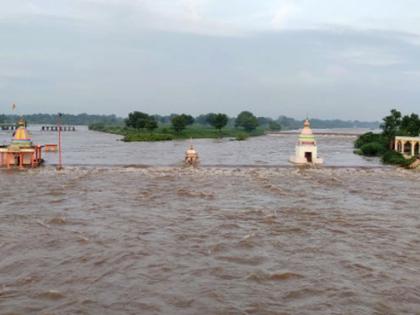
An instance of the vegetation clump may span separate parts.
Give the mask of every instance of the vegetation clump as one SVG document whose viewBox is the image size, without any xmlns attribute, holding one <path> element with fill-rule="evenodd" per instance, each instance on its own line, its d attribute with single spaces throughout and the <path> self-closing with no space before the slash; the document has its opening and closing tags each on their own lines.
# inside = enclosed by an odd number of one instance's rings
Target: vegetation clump
<svg viewBox="0 0 420 315">
<path fill-rule="evenodd" d="M 282 129 L 282 127 L 278 122 L 274 121 L 270 121 L 268 125 L 269 130 L 274 131 L 281 131 Z"/>
<path fill-rule="evenodd" d="M 257 117 L 252 114 L 252 113 L 248 111 L 244 111 L 240 113 L 236 119 L 235 123 L 235 127 L 243 128 L 245 131 L 250 132 L 255 130 L 259 125 Z"/>
<path fill-rule="evenodd" d="M 395 151 L 389 150 L 382 155 L 381 159 L 383 163 L 393 165 L 397 165 L 401 166 L 406 167 L 410 166 L 416 159 L 415 157 L 410 159 L 406 159 L 401 153 Z"/>
<path fill-rule="evenodd" d="M 129 114 L 127 119 L 125 121 L 126 126 L 129 127 L 136 129 L 146 129 L 150 131 L 151 132 L 156 129 L 158 125 L 154 117 L 142 112 L 141 112 L 136 111 Z"/>
<path fill-rule="evenodd" d="M 194 122 L 194 118 L 190 115 L 182 114 L 180 115 L 176 115 L 172 117 L 171 121 L 172 127 L 175 131 L 177 133 L 179 133 L 185 129 L 186 129 L 186 127 L 193 124 Z"/>
<path fill-rule="evenodd" d="M 150 134 L 144 133 L 130 133 L 126 135 L 125 135 L 123 139 L 123 141 L 128 142 L 142 142 L 151 141 L 155 142 L 160 141 L 170 141 L 174 139 L 175 138 L 171 135 L 167 134 L 149 133 Z"/>
<path fill-rule="evenodd" d="M 400 153 L 393 150 L 395 138 L 397 136 L 410 136 L 414 137 L 420 135 L 420 117 L 416 114 L 407 115 L 403 117 L 401 113 L 393 108 L 390 115 L 385 117 L 381 125 L 382 133 L 375 133 L 369 132 L 362 135 L 355 141 L 354 145 L 356 149 L 355 153 L 367 156 L 374 156 L 381 157 L 382 162 L 386 164 L 397 165 L 406 167 L 413 163 L 416 159 L 415 157 L 411 159 L 407 159 Z"/>
<path fill-rule="evenodd" d="M 361 146 L 359 151 L 362 155 L 369 156 L 380 156 L 386 152 L 387 151 L 385 146 L 378 142 L 370 142 L 372 143 L 367 143 Z"/>
<path fill-rule="evenodd" d="M 220 132 L 222 129 L 223 128 L 228 124 L 229 120 L 228 116 L 226 114 L 220 113 L 216 114 L 212 113 L 208 115 L 206 121 L 212 126 Z"/>
<path fill-rule="evenodd" d="M 240 134 L 239 132 L 235 139 L 238 141 L 243 141 L 248 139 L 249 137 L 250 136 L 246 133 L 242 132 Z"/>
</svg>

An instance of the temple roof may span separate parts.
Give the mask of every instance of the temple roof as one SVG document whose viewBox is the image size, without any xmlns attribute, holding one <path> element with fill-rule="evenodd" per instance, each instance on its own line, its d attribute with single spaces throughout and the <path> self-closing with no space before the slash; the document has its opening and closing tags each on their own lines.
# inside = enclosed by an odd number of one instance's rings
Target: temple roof
<svg viewBox="0 0 420 315">
<path fill-rule="evenodd" d="M 304 123 L 304 127 L 301 132 L 301 134 L 306 135 L 312 135 L 313 133 L 311 128 L 310 127 L 310 122 L 307 118 Z"/>
<path fill-rule="evenodd" d="M 31 140 L 30 135 L 28 131 L 25 127 L 19 127 L 16 131 L 14 135 L 13 140 Z"/>
<path fill-rule="evenodd" d="M 301 132 L 299 136 L 299 142 L 303 144 L 303 143 L 308 144 L 315 144 L 315 139 L 311 128 L 310 127 L 310 122 L 307 118 L 304 123 L 304 127 Z"/>
<path fill-rule="evenodd" d="M 14 134 L 12 141 L 12 145 L 28 146 L 32 145 L 32 142 L 30 134 L 26 127 L 26 123 L 24 119 L 22 118 L 21 118 L 18 123 L 18 127 Z"/>
</svg>

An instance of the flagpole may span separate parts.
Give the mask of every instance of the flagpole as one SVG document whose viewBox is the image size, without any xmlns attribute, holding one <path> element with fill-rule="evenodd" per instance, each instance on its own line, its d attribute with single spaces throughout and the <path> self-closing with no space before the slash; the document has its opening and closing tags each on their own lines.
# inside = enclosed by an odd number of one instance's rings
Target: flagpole
<svg viewBox="0 0 420 315">
<path fill-rule="evenodd" d="M 61 170 L 63 169 L 62 160 L 62 142 L 61 125 L 61 113 L 59 113 L 58 116 L 57 120 L 58 136 L 59 155 L 59 160 L 57 168 L 57 170 Z"/>
</svg>

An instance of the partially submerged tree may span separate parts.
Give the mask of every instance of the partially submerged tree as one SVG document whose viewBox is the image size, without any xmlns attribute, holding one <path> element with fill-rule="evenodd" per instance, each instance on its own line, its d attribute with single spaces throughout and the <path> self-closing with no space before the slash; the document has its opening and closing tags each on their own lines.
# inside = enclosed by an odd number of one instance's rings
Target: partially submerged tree
<svg viewBox="0 0 420 315">
<path fill-rule="evenodd" d="M 401 112 L 393 109 L 390 115 L 385 117 L 380 127 L 383 131 L 383 135 L 388 141 L 390 148 L 392 148 L 395 136 L 410 136 L 415 137 L 419 136 L 420 132 L 420 119 L 418 115 L 413 113 L 410 115 L 402 116 Z"/>
<path fill-rule="evenodd" d="M 158 124 L 154 117 L 151 118 L 153 119 L 148 120 L 145 125 L 145 128 L 151 132 L 153 132 L 157 127 L 158 129 Z"/>
<path fill-rule="evenodd" d="M 151 131 L 152 131 L 158 127 L 157 123 L 155 117 L 154 117 L 142 112 L 134 111 L 136 112 L 129 113 L 128 117 L 125 121 L 127 127 L 129 127 L 137 129 L 147 129 Z"/>
<path fill-rule="evenodd" d="M 270 121 L 268 127 L 270 130 L 275 131 L 281 131 L 282 129 L 282 127 L 278 122 L 274 121 Z"/>
<path fill-rule="evenodd" d="M 383 122 L 380 127 L 383 131 L 383 135 L 390 139 L 390 140 L 396 136 L 399 131 L 401 125 L 402 119 L 402 117 L 401 112 L 397 111 L 396 109 L 392 109 L 390 115 L 385 117 L 383 120 Z"/>
<path fill-rule="evenodd" d="M 194 122 L 194 118 L 190 115 L 182 114 L 180 115 L 174 115 L 171 119 L 172 126 L 174 130 L 178 133 L 179 133 L 185 129 L 188 125 L 192 125 Z"/>
<path fill-rule="evenodd" d="M 220 132 L 222 128 L 224 128 L 227 124 L 229 120 L 228 116 L 225 114 L 221 113 L 215 114 L 216 113 L 212 113 L 207 116 L 207 122 L 216 129 Z"/>
<path fill-rule="evenodd" d="M 418 115 L 413 113 L 409 116 L 404 116 L 401 121 L 400 132 L 403 133 L 407 134 L 408 136 L 415 137 L 419 136 L 420 132 L 420 120 Z"/>
<path fill-rule="evenodd" d="M 198 116 L 195 119 L 195 123 L 199 124 L 200 125 L 209 125 L 208 119 L 210 115 L 213 115 L 211 114 L 202 114 Z"/>
<path fill-rule="evenodd" d="M 248 111 L 244 111 L 240 113 L 236 119 L 235 123 L 235 127 L 241 127 L 247 131 L 250 132 L 254 130 L 259 126 L 258 121 L 255 115 Z"/>
</svg>

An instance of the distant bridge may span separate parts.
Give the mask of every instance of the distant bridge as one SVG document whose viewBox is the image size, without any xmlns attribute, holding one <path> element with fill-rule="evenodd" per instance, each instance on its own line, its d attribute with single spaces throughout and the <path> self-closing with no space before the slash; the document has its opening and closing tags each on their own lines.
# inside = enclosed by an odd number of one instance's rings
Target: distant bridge
<svg viewBox="0 0 420 315">
<path fill-rule="evenodd" d="M 16 130 L 17 128 L 16 124 L 12 123 L 14 124 L 10 123 L 5 123 L 7 124 L 0 124 L 0 130 Z"/>
<path fill-rule="evenodd" d="M 58 127 L 57 125 L 46 125 L 41 127 L 41 131 L 55 131 L 55 132 L 59 131 L 59 127 L 60 129 L 60 130 L 65 132 L 72 131 L 72 132 L 76 131 L 76 127 L 74 126 L 68 126 L 66 125 Z"/>
</svg>

